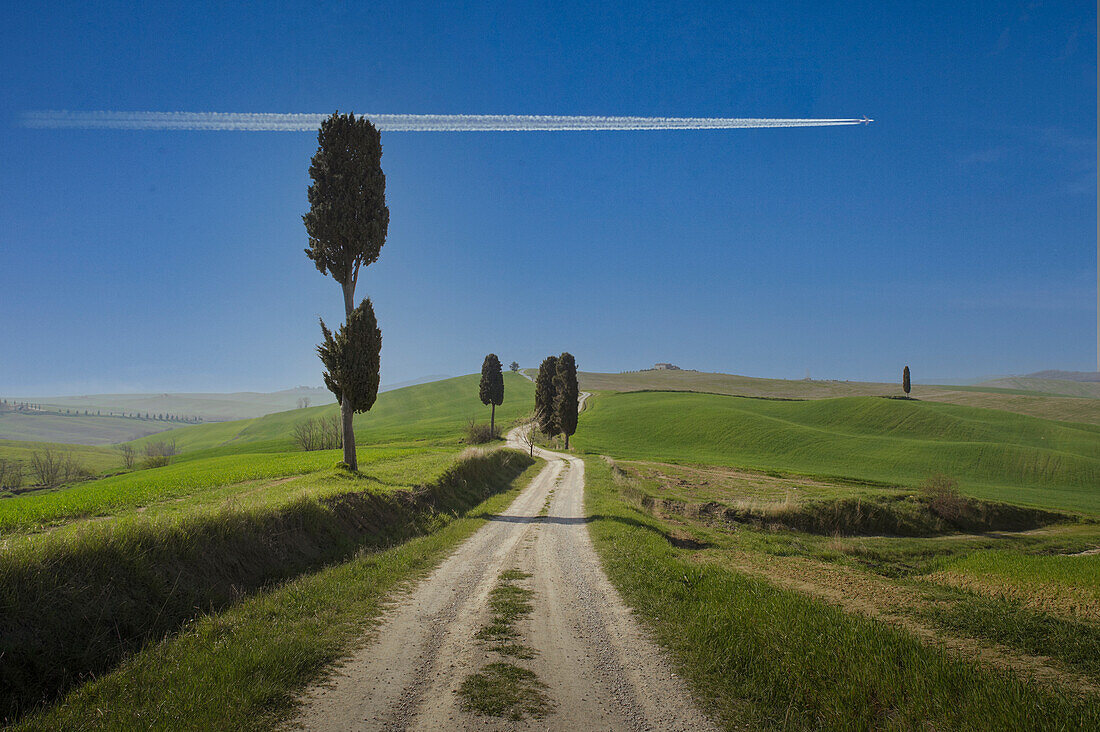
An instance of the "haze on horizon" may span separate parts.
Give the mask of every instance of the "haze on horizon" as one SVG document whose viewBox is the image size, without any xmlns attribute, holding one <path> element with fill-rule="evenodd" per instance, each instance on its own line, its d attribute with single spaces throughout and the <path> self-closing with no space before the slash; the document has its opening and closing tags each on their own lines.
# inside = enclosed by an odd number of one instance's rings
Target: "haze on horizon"
<svg viewBox="0 0 1100 732">
<path fill-rule="evenodd" d="M 24 110 L 387 110 L 449 113 L 821 118 L 866 114 L 877 123 L 856 129 L 702 130 L 457 135 L 383 134 L 392 225 L 386 246 L 359 286 L 374 301 L 383 333 L 383 380 L 397 383 L 429 374 L 474 372 L 486 351 L 533 367 L 544 354 L 569 348 L 585 371 L 620 371 L 669 360 L 688 368 L 758 376 L 893 381 L 908 363 L 916 381 L 1094 367 L 1096 280 L 1096 18 L 1093 4 L 944 6 L 935 16 L 921 9 L 805 3 L 768 18 L 741 7 L 702 14 L 669 7 L 606 6 L 596 11 L 465 10 L 443 18 L 397 5 L 361 12 L 339 5 L 301 6 L 281 17 L 199 5 L 134 15 L 123 4 L 19 9 L 1 32 L 6 130 L 0 142 L 0 261 L 5 359 L 0 361 L 0 394 L 51 394 L 135 391 L 267 391 L 320 382 L 317 318 L 339 319 L 339 301 L 302 253 L 311 134 L 212 135 L 204 132 L 24 129 L 18 121 Z"/>
</svg>

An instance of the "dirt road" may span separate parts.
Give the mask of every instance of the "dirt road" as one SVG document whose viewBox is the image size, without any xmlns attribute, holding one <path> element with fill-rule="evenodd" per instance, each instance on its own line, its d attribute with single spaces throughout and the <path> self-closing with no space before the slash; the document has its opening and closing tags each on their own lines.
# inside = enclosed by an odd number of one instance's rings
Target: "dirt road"
<svg viewBox="0 0 1100 732">
<path fill-rule="evenodd" d="M 571 456 L 539 450 L 547 465 L 506 511 L 486 524 L 428 577 L 395 602 L 373 636 L 373 640 L 338 669 L 328 685 L 311 690 L 296 725 L 317 730 L 553 729 L 558 730 L 708 730 L 714 725 L 699 711 L 659 650 L 645 636 L 602 571 L 585 527 L 583 503 L 584 462 Z M 512 568 L 530 574 L 522 583 L 533 592 L 531 613 L 517 622 L 518 641 L 534 650 L 533 658 L 513 662 L 537 674 L 549 699 L 545 716 L 516 721 L 464 712 L 458 690 L 464 679 L 500 658 L 475 637 L 489 616 L 489 597 L 502 572 Z M 509 441 L 519 447 L 514 432 Z"/>
</svg>

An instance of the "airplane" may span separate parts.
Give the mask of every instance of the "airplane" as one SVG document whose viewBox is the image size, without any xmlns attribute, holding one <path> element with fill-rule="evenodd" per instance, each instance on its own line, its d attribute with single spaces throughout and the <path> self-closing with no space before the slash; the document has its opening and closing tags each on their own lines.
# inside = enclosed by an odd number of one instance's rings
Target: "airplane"
<svg viewBox="0 0 1100 732">
<path fill-rule="evenodd" d="M 863 116 L 861 120 L 858 121 L 864 125 L 868 125 L 867 124 L 874 121 L 873 119 L 870 119 L 865 116 Z"/>
</svg>

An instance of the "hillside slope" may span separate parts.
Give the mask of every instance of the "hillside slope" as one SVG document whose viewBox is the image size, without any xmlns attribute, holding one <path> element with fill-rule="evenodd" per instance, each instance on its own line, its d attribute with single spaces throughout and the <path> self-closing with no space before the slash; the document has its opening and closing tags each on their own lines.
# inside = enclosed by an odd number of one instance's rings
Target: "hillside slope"
<svg viewBox="0 0 1100 732">
<path fill-rule="evenodd" d="M 581 389 L 591 391 L 640 391 L 644 390 L 685 391 L 783 399 L 824 399 L 854 396 L 897 396 L 902 394 L 900 384 L 825 380 L 792 380 L 759 378 L 729 374 L 669 370 L 629 372 L 620 374 L 583 372 L 578 375 Z M 1003 388 L 987 385 L 964 386 L 912 385 L 912 397 L 923 400 L 1000 410 L 1049 419 L 1096 424 L 1100 424 L 1100 400 L 1074 398 L 1088 395 L 1082 393 L 1071 396 L 1042 390 L 1043 381 L 1036 380 L 1037 385 L 1034 389 Z"/>
<path fill-rule="evenodd" d="M 1068 396 L 1100 399 L 1100 380 L 1092 381 L 1085 381 L 1024 376 L 1022 377 L 1004 377 L 983 382 L 977 387 L 990 387 L 1029 391 Z"/>
<path fill-rule="evenodd" d="M 461 432 L 468 420 L 489 421 L 489 408 L 482 405 L 478 396 L 479 374 L 472 374 L 380 393 L 371 411 L 355 416 L 355 429 L 358 441 L 369 442 L 427 441 L 451 438 Z M 240 443 L 256 443 L 252 448 L 289 449 L 295 424 L 300 420 L 338 414 L 338 406 L 333 405 L 281 412 L 247 420 L 183 427 L 137 441 L 139 445 L 150 440 L 175 440 L 182 451 L 208 450 L 219 447 L 232 451 Z M 518 374 L 506 373 L 505 378 L 505 401 L 495 412 L 501 426 L 532 411 L 534 385 Z"/>
<path fill-rule="evenodd" d="M 1000 411 L 918 401 L 860 397 L 807 401 L 781 401 L 686 393 L 648 392 L 596 395 L 583 415 L 574 443 L 579 450 L 625 458 L 701 463 L 829 475 L 915 485 L 937 471 L 959 478 L 963 489 L 976 495 L 1023 503 L 1100 513 L 1100 427 L 1043 420 Z"/>
</svg>

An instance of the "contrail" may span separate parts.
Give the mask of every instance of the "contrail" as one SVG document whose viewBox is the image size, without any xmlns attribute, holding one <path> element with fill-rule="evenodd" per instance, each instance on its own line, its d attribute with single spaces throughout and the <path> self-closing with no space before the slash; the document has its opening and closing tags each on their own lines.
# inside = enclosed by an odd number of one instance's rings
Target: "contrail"
<svg viewBox="0 0 1100 732">
<path fill-rule="evenodd" d="M 815 119 L 603 116 L 502 115 L 364 114 L 382 131 L 399 132 L 610 131 L 679 130 L 808 127 L 856 125 L 864 119 Z M 21 123 L 25 128 L 49 129 L 175 130 L 300 132 L 317 130 L 327 114 L 83 111 L 30 111 L 22 114 Z"/>
</svg>

